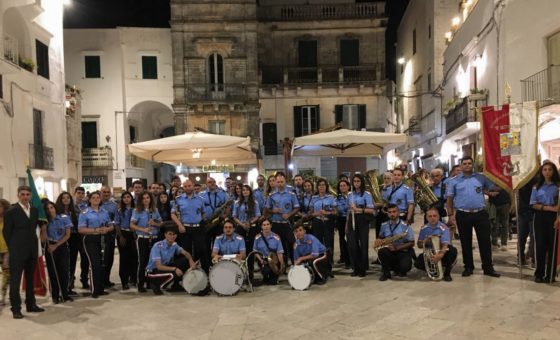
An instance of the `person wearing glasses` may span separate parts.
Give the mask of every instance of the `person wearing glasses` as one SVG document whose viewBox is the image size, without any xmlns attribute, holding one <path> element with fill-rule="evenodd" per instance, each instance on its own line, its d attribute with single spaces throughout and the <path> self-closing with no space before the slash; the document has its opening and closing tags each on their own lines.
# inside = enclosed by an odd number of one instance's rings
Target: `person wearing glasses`
<svg viewBox="0 0 560 340">
<path fill-rule="evenodd" d="M 223 228 L 224 234 L 217 236 L 214 242 L 212 253 L 212 259 L 213 263 L 216 263 L 226 255 L 235 255 L 235 259 L 240 261 L 244 261 L 246 256 L 246 250 L 244 238 L 235 233 L 234 228 L 234 224 L 233 220 L 228 219 L 223 223 Z"/>
</svg>

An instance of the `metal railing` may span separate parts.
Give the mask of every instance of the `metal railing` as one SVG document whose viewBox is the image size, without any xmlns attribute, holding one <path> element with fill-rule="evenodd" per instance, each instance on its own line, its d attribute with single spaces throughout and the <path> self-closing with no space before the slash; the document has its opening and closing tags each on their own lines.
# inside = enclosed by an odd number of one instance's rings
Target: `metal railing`
<svg viewBox="0 0 560 340">
<path fill-rule="evenodd" d="M 547 68 L 525 79 L 521 80 L 523 95 L 523 101 L 536 101 L 540 107 L 558 103 L 560 103 L 560 65 L 552 65 Z"/>
<path fill-rule="evenodd" d="M 283 153 L 283 147 L 282 143 L 275 143 L 277 144 L 272 144 L 268 145 L 264 144 L 263 147 L 263 152 L 265 156 L 272 155 L 282 155 Z"/>
<path fill-rule="evenodd" d="M 54 170 L 54 156 L 52 148 L 41 145 L 29 144 L 29 166 L 33 169 Z"/>
<path fill-rule="evenodd" d="M 131 154 L 129 160 L 130 165 L 131 167 L 140 168 L 144 168 L 145 166 L 145 160 L 136 156 Z"/>
<path fill-rule="evenodd" d="M 2 52 L 2 57 L 7 60 L 17 65 L 19 59 L 18 40 L 8 34 L 4 33 L 2 39 L 2 44 L 1 48 Z"/>
<path fill-rule="evenodd" d="M 376 82 L 385 80 L 385 71 L 383 62 L 374 64 L 355 66 L 322 65 L 318 67 L 308 67 L 286 66 L 282 65 L 276 66 L 262 66 L 260 70 L 261 84 L 337 84 L 344 83 L 346 84 Z"/>
<path fill-rule="evenodd" d="M 468 122 L 472 122 L 477 120 L 476 114 L 476 110 L 469 110 L 468 99 L 469 98 L 465 97 L 462 102 L 450 111 L 446 118 L 446 135 Z"/>
<path fill-rule="evenodd" d="M 112 168 L 112 150 L 109 148 L 82 148 L 82 167 Z"/>
<path fill-rule="evenodd" d="M 385 8 L 383 2 L 366 2 L 364 3 L 332 4 L 316 4 L 294 5 L 285 5 L 259 6 L 257 10 L 257 16 L 260 21 L 293 21 L 316 20 L 356 19 L 362 18 L 366 19 L 382 17 L 385 15 Z"/>
<path fill-rule="evenodd" d="M 191 100 L 220 101 L 225 101 L 229 100 L 242 99 L 247 96 L 246 84 L 204 84 L 190 83 L 187 84 L 186 93 L 187 98 Z"/>
</svg>

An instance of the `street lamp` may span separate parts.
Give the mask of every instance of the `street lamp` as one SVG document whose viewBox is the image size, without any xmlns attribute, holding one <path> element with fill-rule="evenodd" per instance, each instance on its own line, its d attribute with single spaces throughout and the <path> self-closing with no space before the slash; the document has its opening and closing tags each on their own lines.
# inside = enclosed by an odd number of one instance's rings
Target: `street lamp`
<svg viewBox="0 0 560 340">
<path fill-rule="evenodd" d="M 404 57 L 401 57 L 397 59 L 398 64 L 402 65 L 405 64 L 406 60 Z"/>
</svg>

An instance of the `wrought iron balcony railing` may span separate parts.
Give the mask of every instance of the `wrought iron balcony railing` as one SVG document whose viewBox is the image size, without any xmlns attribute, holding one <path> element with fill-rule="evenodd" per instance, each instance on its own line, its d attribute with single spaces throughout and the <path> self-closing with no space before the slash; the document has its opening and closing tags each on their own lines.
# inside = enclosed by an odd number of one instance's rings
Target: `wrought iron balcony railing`
<svg viewBox="0 0 560 340">
<path fill-rule="evenodd" d="M 259 6 L 257 10 L 257 16 L 260 21 L 295 21 L 318 20 L 356 19 L 367 19 L 383 17 L 385 14 L 384 2 L 365 2 L 361 3 L 331 4 L 317 4 L 285 5 Z"/>
<path fill-rule="evenodd" d="M 279 66 L 262 66 L 260 70 L 261 84 L 338 84 L 342 83 L 347 84 L 361 84 L 371 82 L 385 81 L 385 71 L 383 62 L 375 64 L 371 64 L 356 66 L 349 66 L 325 65 L 317 67 L 301 67 L 281 65 Z"/>
<path fill-rule="evenodd" d="M 540 107 L 560 103 L 560 65 L 552 65 L 547 68 L 525 79 L 521 80 L 523 95 L 523 101 L 536 101 Z"/>
<path fill-rule="evenodd" d="M 54 170 L 54 156 L 52 148 L 41 145 L 29 144 L 29 166 L 33 169 Z"/>
<path fill-rule="evenodd" d="M 112 168 L 112 150 L 109 148 L 83 148 L 82 151 L 82 167 L 108 168 Z"/>
<path fill-rule="evenodd" d="M 17 39 L 5 33 L 4 32 L 2 39 L 1 44 L 2 57 L 7 60 L 17 65 L 19 60 L 18 43 Z"/>
<path fill-rule="evenodd" d="M 186 93 L 187 98 L 191 100 L 216 101 L 226 101 L 244 99 L 247 95 L 247 89 L 245 84 L 195 84 L 191 83 L 187 84 Z"/>
<path fill-rule="evenodd" d="M 472 122 L 477 121 L 476 110 L 469 110 L 468 97 L 465 97 L 461 103 L 454 108 L 450 110 L 446 118 L 446 135 L 468 122 Z"/>
</svg>

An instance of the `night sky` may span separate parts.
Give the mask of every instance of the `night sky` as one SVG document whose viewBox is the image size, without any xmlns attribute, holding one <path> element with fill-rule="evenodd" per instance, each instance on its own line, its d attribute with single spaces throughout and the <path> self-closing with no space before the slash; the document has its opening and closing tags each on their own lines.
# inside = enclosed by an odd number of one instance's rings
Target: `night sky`
<svg viewBox="0 0 560 340">
<path fill-rule="evenodd" d="M 169 5 L 169 0 L 72 0 L 72 5 L 66 8 L 64 15 L 64 28 L 113 28 L 118 26 L 133 27 L 169 27 L 170 10 Z M 396 39 L 396 30 L 409 0 L 386 0 L 386 11 L 389 17 L 389 21 L 387 29 L 386 50 L 387 78 L 395 80 L 396 55 L 395 43 Z"/>
</svg>

